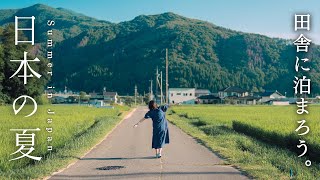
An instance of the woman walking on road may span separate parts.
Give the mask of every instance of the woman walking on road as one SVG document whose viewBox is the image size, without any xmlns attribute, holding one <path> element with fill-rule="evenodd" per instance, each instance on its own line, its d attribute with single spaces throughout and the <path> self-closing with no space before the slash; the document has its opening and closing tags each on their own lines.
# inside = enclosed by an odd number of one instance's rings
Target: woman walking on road
<svg viewBox="0 0 320 180">
<path fill-rule="evenodd" d="M 152 148 L 154 148 L 156 152 L 156 158 L 161 158 L 161 155 L 162 149 L 165 144 L 169 144 L 169 136 L 168 123 L 165 117 L 165 113 L 168 109 L 168 105 L 166 105 L 158 107 L 156 103 L 153 100 L 149 102 L 149 110 L 145 115 L 138 123 L 133 126 L 136 127 L 142 122 L 146 119 L 151 118 L 153 122 L 153 131 L 152 144 Z"/>
</svg>

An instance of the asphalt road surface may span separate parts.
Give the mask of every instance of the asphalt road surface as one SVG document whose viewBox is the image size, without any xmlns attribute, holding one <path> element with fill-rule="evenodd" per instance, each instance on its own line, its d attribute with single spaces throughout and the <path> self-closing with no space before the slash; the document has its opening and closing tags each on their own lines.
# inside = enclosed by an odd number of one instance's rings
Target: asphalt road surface
<svg viewBox="0 0 320 180">
<path fill-rule="evenodd" d="M 151 149 L 152 133 L 152 119 L 146 120 L 136 128 L 132 128 L 134 124 L 143 117 L 147 110 L 146 108 L 140 107 L 128 118 L 123 120 L 114 130 L 109 136 L 77 162 L 60 172 L 55 174 L 50 178 L 51 180 L 76 179 L 140 179 L 165 179 L 171 180 L 186 179 L 195 180 L 199 179 L 222 180 L 248 179 L 246 176 L 242 175 L 240 171 L 228 165 L 223 165 L 223 160 L 218 157 L 191 137 L 189 136 L 173 125 L 169 124 L 170 138 L 170 144 L 165 146 L 162 154 L 162 158 L 156 160 L 154 150 Z"/>
</svg>

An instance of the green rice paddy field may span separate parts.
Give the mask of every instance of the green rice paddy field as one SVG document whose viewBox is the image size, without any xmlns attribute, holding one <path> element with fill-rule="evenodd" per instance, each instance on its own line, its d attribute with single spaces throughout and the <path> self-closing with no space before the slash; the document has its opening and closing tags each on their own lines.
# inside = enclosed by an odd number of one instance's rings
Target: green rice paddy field
<svg viewBox="0 0 320 180">
<path fill-rule="evenodd" d="M 315 105 L 308 107 L 309 115 L 296 115 L 297 106 L 220 106 L 198 105 L 196 106 L 173 106 L 169 115 L 168 119 L 189 134 L 193 136 L 208 147 L 226 159 L 226 162 L 238 167 L 251 177 L 261 179 L 289 179 L 290 175 L 292 179 L 320 179 L 320 173 L 319 169 L 320 151 L 320 105 Z M 299 125 L 297 121 L 302 119 L 306 120 L 310 130 L 309 134 L 302 136 L 298 136 L 295 130 Z M 302 158 L 297 157 L 302 151 L 296 147 L 300 139 L 305 140 L 308 147 L 308 153 Z M 311 167 L 306 167 L 304 163 L 309 159 L 313 161 Z M 304 129 L 299 132 L 302 133 Z"/>
<path fill-rule="evenodd" d="M 48 175 L 75 160 L 99 141 L 118 123 L 129 108 L 125 107 L 117 107 L 113 109 L 73 106 L 60 106 L 47 105 L 43 106 L 39 106 L 36 114 L 27 118 L 23 117 L 31 110 L 31 106 L 24 108 L 23 112 L 19 113 L 18 115 L 14 115 L 11 106 L 0 106 L 1 117 L 0 120 L 0 142 L 1 146 L 0 151 L 0 179 L 30 179 L 42 177 Z M 35 129 L 40 127 L 41 131 L 35 132 L 36 136 L 35 141 L 35 151 L 30 155 L 39 156 L 43 158 L 40 162 L 25 158 L 18 160 L 9 162 L 11 158 L 19 157 L 19 154 L 9 155 L 19 149 L 16 146 L 15 133 L 22 133 L 20 132 L 13 132 L 9 129 Z M 48 108 L 56 113 L 53 115 L 47 115 Z M 53 145 L 53 151 L 47 151 L 47 145 Z M 53 133 L 48 133 L 45 129 L 53 127 Z M 53 138 L 52 142 L 48 143 L 47 138 L 49 135 Z M 52 123 L 48 125 L 47 118 L 52 118 Z"/>
</svg>

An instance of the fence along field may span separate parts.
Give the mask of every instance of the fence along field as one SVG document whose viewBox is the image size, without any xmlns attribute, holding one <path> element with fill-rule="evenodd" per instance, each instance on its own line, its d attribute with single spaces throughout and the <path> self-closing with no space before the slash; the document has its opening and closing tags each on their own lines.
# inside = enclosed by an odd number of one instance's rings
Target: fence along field
<svg viewBox="0 0 320 180">
<path fill-rule="evenodd" d="M 1 146 L 0 151 L 0 179 L 7 178 L 17 179 L 30 177 L 31 178 L 35 178 L 50 174 L 50 172 L 55 171 L 68 163 L 73 158 L 76 156 L 81 156 L 82 153 L 91 148 L 98 139 L 103 137 L 107 132 L 113 128 L 116 123 L 122 118 L 122 112 L 127 111 L 128 107 L 117 107 L 113 109 L 73 106 L 39 106 L 36 114 L 30 117 L 26 118 L 23 117 L 24 112 L 15 116 L 11 106 L 0 106 L 1 115 L 0 122 L 0 135 L 1 137 L 0 142 Z M 31 154 L 37 156 L 42 156 L 43 158 L 40 162 L 36 162 L 27 158 L 9 162 L 10 159 L 13 158 L 10 154 L 16 151 L 18 147 L 15 146 L 15 132 L 11 132 L 10 129 L 22 129 L 25 128 L 30 129 L 40 128 L 41 132 L 36 132 L 35 147 L 35 151 Z M 48 134 L 44 128 L 53 127 L 52 137 L 53 137 L 52 145 L 54 149 L 50 155 L 47 150 L 47 142 L 46 142 Z M 48 108 L 56 112 L 52 117 L 54 122 L 50 125 L 47 124 L 47 118 L 49 117 L 46 112 Z M 31 109 L 31 107 L 27 107 L 24 111 L 28 112 L 27 108 Z"/>
<path fill-rule="evenodd" d="M 320 106 L 316 105 L 310 106 L 309 109 L 310 114 L 304 116 L 296 114 L 297 106 L 204 106 L 177 106 L 173 107 L 171 118 L 173 123 L 180 123 L 182 128 L 183 129 L 187 129 L 191 126 L 185 125 L 187 123 L 206 133 L 207 134 L 212 135 L 213 141 L 218 141 L 219 136 L 225 134 L 230 134 L 230 136 L 243 136 L 243 134 L 253 138 L 253 141 L 257 141 L 257 143 L 265 143 L 283 151 L 287 151 L 280 160 L 289 162 L 288 158 L 293 156 L 284 157 L 288 154 L 294 154 L 295 158 L 299 152 L 295 152 L 299 149 L 295 146 L 298 143 L 299 137 L 295 131 L 295 129 L 300 125 L 296 122 L 302 119 L 306 119 L 311 131 L 306 135 L 302 137 L 308 144 L 309 159 L 316 161 L 313 167 L 318 168 L 320 154 L 320 126 L 319 122 L 320 112 Z M 246 147 L 246 144 L 242 145 L 237 145 L 243 151 L 250 151 L 254 153 L 255 149 Z M 289 172 L 288 168 L 279 167 L 281 171 Z M 227 146 L 223 141 L 217 146 Z M 297 159 L 294 161 L 299 161 L 303 165 L 303 159 Z M 317 172 L 314 173 L 320 175 L 319 170 L 311 170 Z M 312 177 L 312 172 L 310 172 L 310 177 Z M 273 152 L 277 153 L 278 149 Z M 229 143 L 233 143 L 231 139 Z M 296 169 L 302 168 L 300 167 L 296 167 Z M 239 141 L 235 139 L 234 141 Z"/>
</svg>

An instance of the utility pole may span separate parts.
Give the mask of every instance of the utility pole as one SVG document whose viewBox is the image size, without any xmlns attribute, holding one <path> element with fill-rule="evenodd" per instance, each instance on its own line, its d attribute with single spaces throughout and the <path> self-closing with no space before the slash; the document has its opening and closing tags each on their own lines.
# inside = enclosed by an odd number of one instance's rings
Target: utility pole
<svg viewBox="0 0 320 180">
<path fill-rule="evenodd" d="M 163 92 L 162 77 L 162 72 L 161 70 L 160 75 L 158 70 L 157 68 L 157 76 L 156 74 L 157 79 L 156 82 L 157 80 L 156 85 L 157 90 L 159 85 L 160 93 L 160 104 L 163 104 L 163 100 L 164 100 L 163 96 Z M 160 81 L 159 79 L 160 77 Z"/>
<path fill-rule="evenodd" d="M 149 100 L 153 100 L 153 80 L 150 80 L 150 95 Z"/>
<path fill-rule="evenodd" d="M 160 96 L 161 100 L 160 101 L 162 105 L 163 103 L 163 96 L 162 83 L 162 71 L 159 73 L 161 73 L 160 76 Z"/>
<path fill-rule="evenodd" d="M 169 87 L 168 78 L 168 50 L 166 47 L 166 103 L 169 104 L 168 97 L 169 97 L 168 94 L 168 85 Z"/>
<path fill-rule="evenodd" d="M 135 92 L 134 95 L 135 93 L 134 97 L 135 95 L 135 104 L 136 106 L 136 102 L 137 98 L 136 100 L 137 96 L 137 85 L 135 85 L 135 90 L 134 88 Z"/>
<path fill-rule="evenodd" d="M 158 81 L 159 75 L 158 67 L 157 66 L 156 73 L 156 79 L 155 84 L 156 82 L 155 91 L 155 99 L 157 103 L 158 93 L 158 85 L 159 79 Z"/>
</svg>

